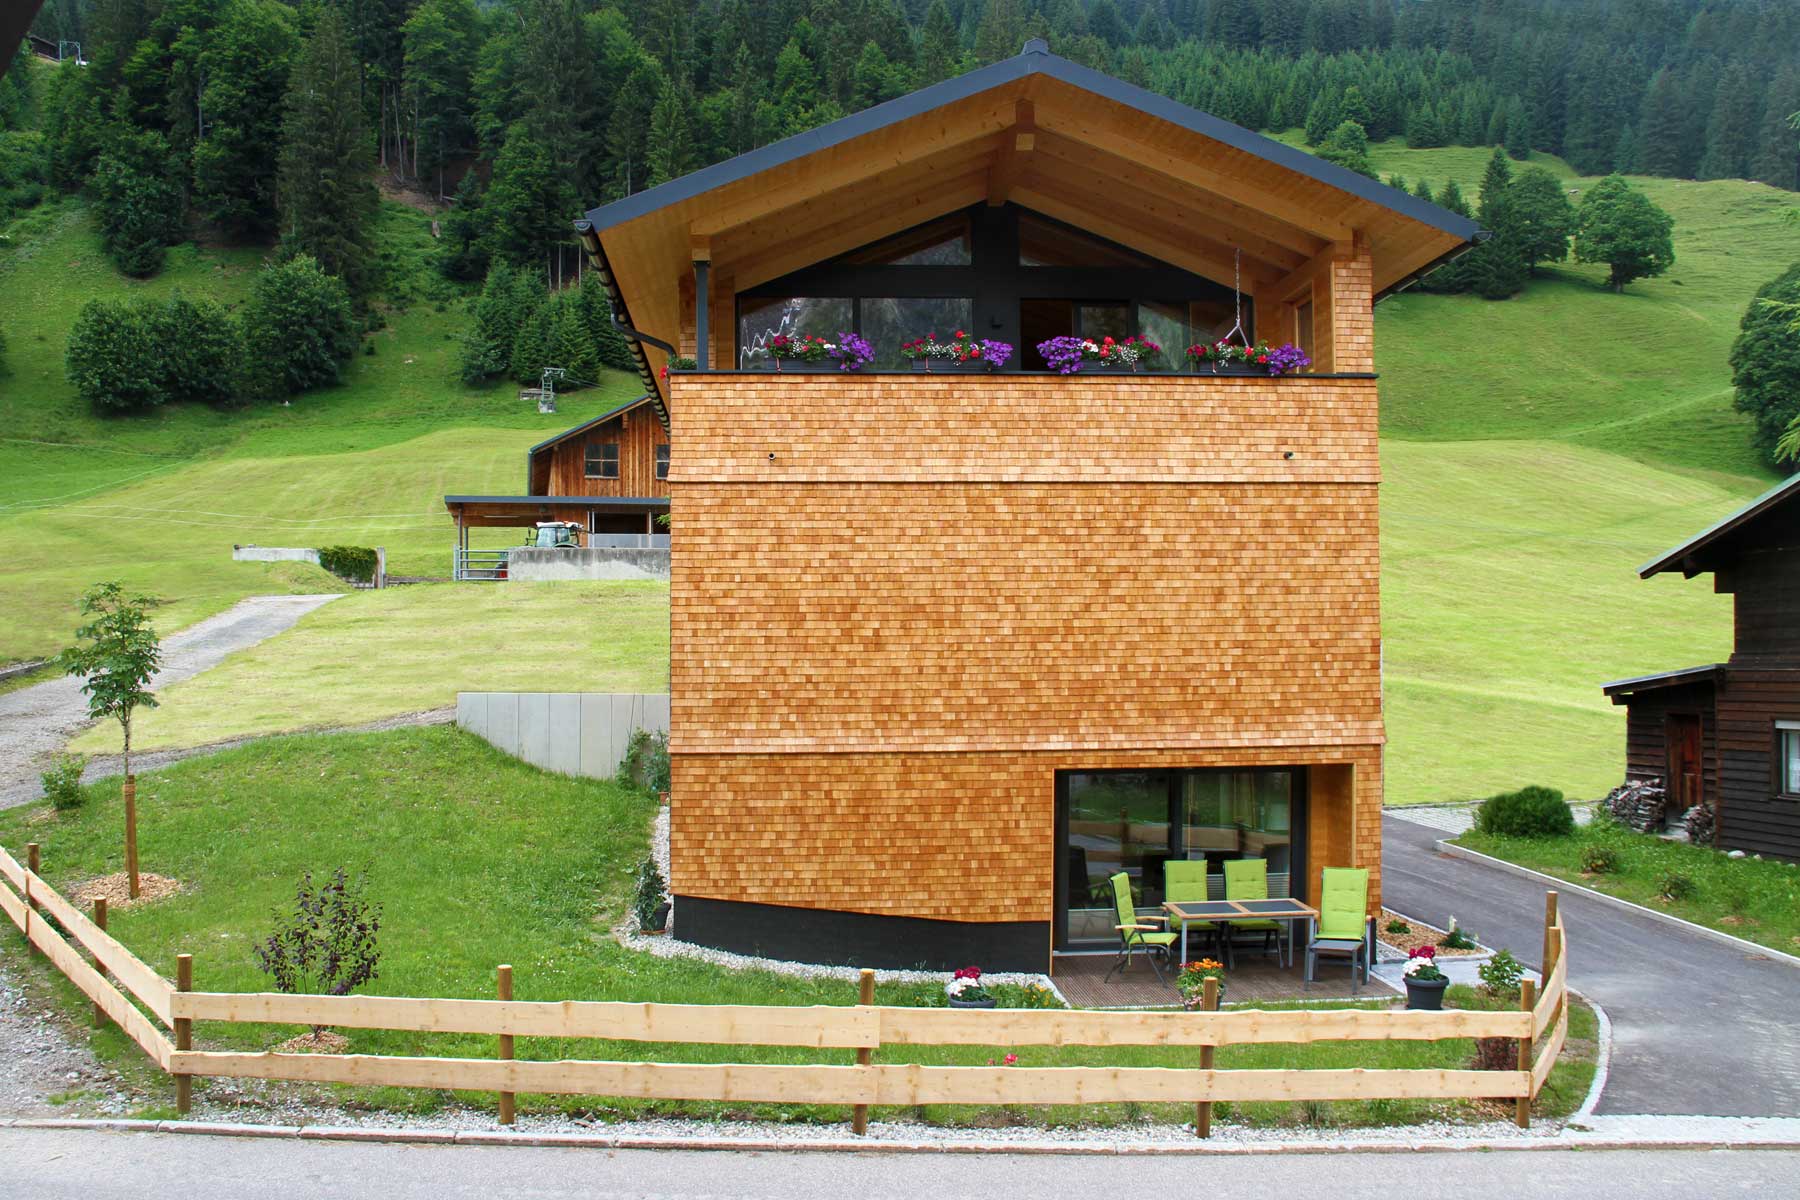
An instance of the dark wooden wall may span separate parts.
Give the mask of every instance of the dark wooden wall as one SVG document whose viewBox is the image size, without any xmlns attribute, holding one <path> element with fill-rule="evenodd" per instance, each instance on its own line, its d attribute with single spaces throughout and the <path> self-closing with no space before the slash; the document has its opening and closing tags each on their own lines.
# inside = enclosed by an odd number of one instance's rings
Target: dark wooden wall
<svg viewBox="0 0 1800 1200">
<path fill-rule="evenodd" d="M 1668 784 L 1667 719 L 1673 715 L 1700 715 L 1702 728 L 1703 796 L 1716 801 L 1720 793 L 1713 687 L 1709 683 L 1642 692 L 1632 698 L 1627 715 L 1627 779 L 1662 778 Z"/>
<path fill-rule="evenodd" d="M 1800 720 L 1800 667 L 1754 669 L 1733 666 L 1717 698 L 1719 780 L 1719 846 L 1800 860 L 1800 801 L 1777 797 L 1774 760 L 1775 720 Z"/>
<path fill-rule="evenodd" d="M 650 405 L 644 404 L 564 440 L 533 460 L 531 484 L 533 494 L 563 496 L 609 496 L 658 497 L 670 495 L 667 479 L 656 479 L 656 446 L 669 443 L 669 437 Z M 585 450 L 590 442 L 617 442 L 620 447 L 620 470 L 618 478 L 588 478 L 585 474 Z"/>
<path fill-rule="evenodd" d="M 1735 645 L 1731 663 L 1800 666 L 1800 548 L 1764 548 L 1744 555 L 1716 575 L 1716 590 L 1735 592 Z"/>
</svg>

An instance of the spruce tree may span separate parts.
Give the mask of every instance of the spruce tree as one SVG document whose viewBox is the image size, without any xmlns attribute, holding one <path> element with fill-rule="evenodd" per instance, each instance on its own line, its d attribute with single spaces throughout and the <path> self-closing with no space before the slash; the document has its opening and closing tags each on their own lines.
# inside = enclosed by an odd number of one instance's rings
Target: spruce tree
<svg viewBox="0 0 1800 1200">
<path fill-rule="evenodd" d="M 530 308 L 521 311 L 509 359 L 510 370 L 515 381 L 523 385 L 533 385 L 539 383 L 543 367 L 558 365 L 549 361 L 552 312 L 549 300 L 540 290 L 532 298 Z"/>
<path fill-rule="evenodd" d="M 196 69 L 204 82 L 198 104 L 206 123 L 193 149 L 193 205 L 200 216 L 235 237 L 263 237 L 278 230 L 277 179 L 284 110 L 292 60 L 300 45 L 292 9 L 271 0 L 228 0 L 215 27 L 205 36 Z"/>
<path fill-rule="evenodd" d="M 570 236 L 570 220 L 578 209 L 574 194 L 548 151 L 522 123 L 512 126 L 497 158 L 481 211 L 486 230 L 479 247 L 492 262 L 505 262 L 535 270 L 542 269 L 552 248 L 567 242 Z"/>
<path fill-rule="evenodd" d="M 917 73 L 920 86 L 926 86 L 949 78 L 959 70 L 961 52 L 960 41 L 955 23 L 944 0 L 932 0 L 918 44 Z"/>
<path fill-rule="evenodd" d="M 1648 174 L 1669 177 L 1679 176 L 1683 169 L 1682 145 L 1687 117 L 1677 83 L 1670 69 L 1664 68 L 1653 77 L 1642 104 L 1639 125 L 1643 132 L 1641 169 Z"/>
<path fill-rule="evenodd" d="M 1379 178 L 1368 155 L 1368 139 L 1361 124 L 1346 120 L 1331 133 L 1317 151 L 1318 157 L 1374 179 Z"/>
<path fill-rule="evenodd" d="M 1790 190 L 1800 187 L 1800 119 L 1800 70 L 1791 65 L 1783 68 L 1777 75 L 1770 89 L 1762 122 L 1758 131 L 1755 153 L 1750 165 L 1750 176 L 1759 181 Z"/>
<path fill-rule="evenodd" d="M 1512 171 L 1504 150 L 1496 147 L 1485 170 L 1476 217 L 1491 236 L 1462 259 L 1462 277 L 1470 290 L 1486 299 L 1495 300 L 1508 298 L 1523 289 L 1528 271 L 1511 204 Z"/>
<path fill-rule="evenodd" d="M 1719 83 L 1705 133 L 1705 148 L 1698 167 L 1698 178 L 1703 179 L 1741 178 L 1748 176 L 1751 159 L 1754 153 L 1763 100 L 1758 88 L 1742 63 L 1734 62 L 1726 70 Z"/>
<path fill-rule="evenodd" d="M 1515 176 L 1507 188 L 1507 233 L 1524 259 L 1529 273 L 1534 274 L 1538 262 L 1561 262 L 1567 257 L 1577 217 L 1561 182 L 1541 166 L 1527 166 Z"/>
<path fill-rule="evenodd" d="M 438 195 L 443 195 L 445 165 L 470 143 L 475 133 L 472 89 L 481 29 L 481 17 L 472 0 L 424 0 L 403 26 L 404 64 L 404 97 L 415 118 L 415 160 L 421 177 L 430 180 Z"/>
<path fill-rule="evenodd" d="M 650 187 L 667 182 L 693 171 L 700 165 L 694 137 L 691 94 L 684 83 L 667 78 L 651 112 L 647 146 Z"/>
<path fill-rule="evenodd" d="M 325 10 L 296 62 L 285 103 L 278 185 L 282 253 L 288 256 L 310 256 L 327 272 L 343 280 L 353 299 L 367 295 L 373 284 L 372 226 L 380 203 L 370 176 L 373 169 L 368 136 L 356 90 L 359 71 L 342 18 L 331 9 Z"/>
<path fill-rule="evenodd" d="M 1586 191 L 1579 207 L 1574 245 L 1577 262 L 1603 262 L 1610 266 L 1608 286 L 1617 293 L 1635 279 L 1662 274 L 1673 264 L 1672 218 L 1618 175 L 1610 175 Z"/>
</svg>

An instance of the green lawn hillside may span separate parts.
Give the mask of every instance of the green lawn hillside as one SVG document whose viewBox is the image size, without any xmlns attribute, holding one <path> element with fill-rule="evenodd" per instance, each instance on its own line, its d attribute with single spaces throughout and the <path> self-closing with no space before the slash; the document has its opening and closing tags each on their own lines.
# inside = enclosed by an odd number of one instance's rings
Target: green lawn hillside
<svg viewBox="0 0 1800 1200">
<path fill-rule="evenodd" d="M 1800 255 L 1800 233 L 1780 221 L 1792 198 L 1757 183 L 1634 180 L 1675 218 L 1676 268 L 1616 296 L 1600 287 L 1604 267 L 1557 265 L 1510 302 L 1404 292 L 1377 310 L 1384 409 L 1384 598 L 1389 735 L 1387 795 L 1396 803 L 1456 799 L 1535 781 L 1593 796 L 1617 780 L 1623 721 L 1598 693 L 1601 680 L 1713 660 L 1729 652 L 1730 606 L 1702 581 L 1638 581 L 1634 568 L 1769 485 L 1732 405 L 1726 354 L 1753 290 Z M 354 363 L 346 386 L 301 397 L 292 407 L 100 420 L 82 411 L 61 376 L 61 337 L 82 299 L 182 287 L 229 300 L 243 293 L 254 252 L 180 249 L 163 275 L 144 285 L 112 274 L 79 207 L 34 217 L 0 255 L 0 320 L 7 328 L 12 375 L 0 378 L 0 602 L 0 661 L 55 650 L 74 623 L 70 601 L 86 582 L 116 574 L 173 598 L 164 623 L 179 626 L 254 591 L 330 587 L 321 572 L 230 563 L 231 542 L 386 544 L 398 572 L 443 573 L 451 535 L 439 499 L 446 491 L 517 490 L 527 444 L 632 394 L 629 379 L 571 398 L 555 418 L 525 410 L 510 384 L 470 390 L 454 380 L 455 339 L 465 324 L 460 299 L 416 269 L 416 296 Z M 335 712 L 318 683 L 357 688 L 354 720 L 434 705 L 458 688 L 497 686 L 480 662 L 509 661 L 506 686 L 576 689 L 666 680 L 666 609 L 635 596 L 625 606 L 658 630 L 620 640 L 646 659 L 633 673 L 609 650 L 540 656 L 523 645 L 534 636 L 597 637 L 584 620 L 582 588 L 516 590 L 517 601 L 457 604 L 455 588 L 350 597 L 314 613 L 290 633 L 166 694 L 145 735 L 173 746 L 320 723 Z M 1391 142 L 1372 148 L 1380 171 L 1476 191 L 1487 152 L 1462 148 L 1414 152 Z M 429 240 L 421 214 L 389 204 L 382 237 L 397 261 L 416 264 Z M 456 643 L 458 655 L 422 664 L 419 639 Z M 352 686 L 345 663 L 383 679 Z M 1561 162 L 1537 160 L 1582 187 Z"/>
</svg>

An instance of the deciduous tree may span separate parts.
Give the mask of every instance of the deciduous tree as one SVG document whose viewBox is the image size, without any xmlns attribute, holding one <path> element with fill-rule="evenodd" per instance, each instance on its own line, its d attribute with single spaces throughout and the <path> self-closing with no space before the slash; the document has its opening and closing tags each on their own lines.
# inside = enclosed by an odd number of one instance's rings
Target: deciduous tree
<svg viewBox="0 0 1800 1200">
<path fill-rule="evenodd" d="M 1594 185 L 1583 197 L 1579 207 L 1574 246 L 1577 262 L 1606 263 L 1610 268 L 1608 287 L 1618 292 L 1635 279 L 1664 274 L 1676 259 L 1672 243 L 1672 218 L 1621 177 L 1613 174 Z"/>
</svg>

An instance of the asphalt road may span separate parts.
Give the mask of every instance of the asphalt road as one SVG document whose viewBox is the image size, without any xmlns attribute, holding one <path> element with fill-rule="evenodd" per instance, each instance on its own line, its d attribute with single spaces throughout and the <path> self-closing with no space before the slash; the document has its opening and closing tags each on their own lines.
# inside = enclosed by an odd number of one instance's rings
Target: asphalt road
<svg viewBox="0 0 1800 1200">
<path fill-rule="evenodd" d="M 1698 1197 L 1791 1195 L 1800 1173 L 1800 1151 L 1572 1151 L 1187 1157 L 1165 1156 L 652 1151 L 372 1144 L 35 1129 L 0 1129 L 0 1196 L 34 1200 L 141 1200 L 146 1196 L 177 1195 L 186 1200 L 351 1200 L 364 1196 L 391 1200 L 531 1200 L 548 1197 L 783 1200 L 912 1200 L 935 1195 L 1016 1197 L 1217 1195 L 1249 1200 L 1319 1193 L 1377 1195 L 1398 1192 L 1453 1196 L 1460 1200 L 1552 1200 L 1693 1200 Z"/>
<path fill-rule="evenodd" d="M 88 722 L 85 697 L 81 694 L 79 679 L 58 678 L 0 695 L 0 809 L 26 803 L 43 795 L 38 777 L 48 759 Z M 164 664 L 153 686 L 167 686 L 212 667 L 237 650 L 247 648 L 288 629 L 302 617 L 340 594 L 251 597 L 220 613 L 164 639 Z M 91 764 L 86 777 L 95 777 L 97 764 Z"/>
<path fill-rule="evenodd" d="M 1800 967 L 1735 948 L 1565 889 L 1559 901 L 1569 939 L 1571 985 L 1603 1006 L 1613 1022 L 1615 1039 L 1610 1074 L 1596 1112 L 1603 1114 L 1660 1114 L 1800 1117 Z M 1442 832 L 1390 816 L 1384 818 L 1383 900 L 1390 907 L 1440 926 L 1452 916 L 1489 946 L 1510 948 L 1521 961 L 1536 968 L 1541 957 L 1545 885 L 1483 864 L 1441 855 L 1434 847 Z M 1800 1194 L 1800 1175 L 1795 1175 L 1786 1194 Z"/>
</svg>

